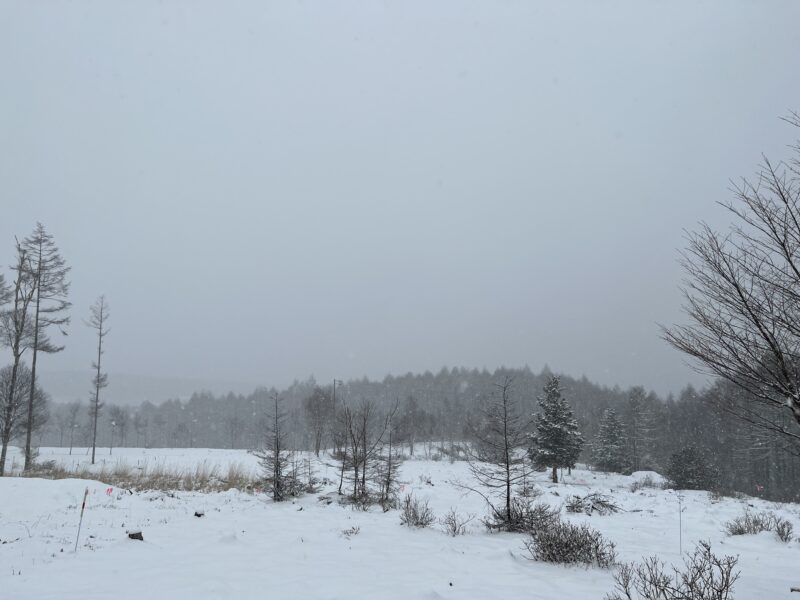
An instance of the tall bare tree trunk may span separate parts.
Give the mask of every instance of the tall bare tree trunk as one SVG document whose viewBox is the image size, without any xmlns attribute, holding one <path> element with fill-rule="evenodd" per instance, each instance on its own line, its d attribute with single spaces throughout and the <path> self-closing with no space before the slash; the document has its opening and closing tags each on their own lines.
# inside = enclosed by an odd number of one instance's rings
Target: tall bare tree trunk
<svg viewBox="0 0 800 600">
<path fill-rule="evenodd" d="M 36 381 L 37 351 L 39 340 L 39 321 L 40 299 L 39 273 L 36 274 L 36 298 L 34 322 L 34 327 L 31 366 L 31 384 L 28 401 L 28 405 L 26 435 L 24 465 L 24 471 L 28 471 L 32 465 L 32 457 L 31 446 L 33 426 L 33 412 Z M 38 259 L 41 263 L 41 252 Z"/>
<path fill-rule="evenodd" d="M 7 412 L 4 422 L 4 429 L 2 432 L 2 448 L 0 451 L 0 476 L 5 475 L 5 467 L 8 447 L 11 437 L 14 416 L 12 413 L 15 404 L 14 397 L 16 391 L 16 387 L 19 361 L 15 360 L 12 366 L 11 381 L 10 385 L 9 396 L 6 400 L 8 404 L 5 408 Z"/>
<path fill-rule="evenodd" d="M 100 335 L 98 337 L 98 345 L 95 380 L 95 390 L 93 424 L 93 432 L 92 457 L 91 464 L 95 464 L 97 426 L 98 422 L 100 398 L 100 391 L 101 387 L 99 382 L 101 375 L 102 338 L 104 336 Z"/>
</svg>

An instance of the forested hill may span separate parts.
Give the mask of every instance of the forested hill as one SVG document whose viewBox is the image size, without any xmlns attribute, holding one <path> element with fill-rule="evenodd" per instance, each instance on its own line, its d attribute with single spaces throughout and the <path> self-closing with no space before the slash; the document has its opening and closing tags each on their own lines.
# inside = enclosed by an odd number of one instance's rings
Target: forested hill
<svg viewBox="0 0 800 600">
<path fill-rule="evenodd" d="M 197 392 L 185 400 L 171 399 L 160 402 L 146 401 L 135 407 L 118 406 L 111 394 L 100 420 L 98 443 L 109 444 L 112 419 L 117 425 L 117 442 L 130 445 L 247 448 L 257 445 L 270 397 L 275 393 L 279 395 L 287 412 L 294 443 L 301 447 L 308 444 L 303 404 L 316 390 L 333 402 L 333 382 L 318 382 L 312 377 L 295 383 L 285 389 L 259 388 L 248 394 Z M 467 417 L 480 409 L 482 401 L 495 392 L 497 383 L 508 377 L 512 378 L 512 393 L 522 412 L 531 413 L 536 410 L 536 401 L 546 381 L 552 374 L 548 369 L 536 374 L 528 368 L 487 370 L 452 368 L 433 373 L 387 376 L 381 382 L 363 378 L 336 383 L 336 404 L 356 403 L 366 400 L 374 402 L 380 409 L 387 409 L 398 403 L 400 415 L 412 409 L 419 417 L 419 436 L 443 439 L 462 439 Z M 561 380 L 566 396 L 574 408 L 583 430 L 590 435 L 596 428 L 596 423 L 605 408 L 625 404 L 632 390 L 611 389 L 594 384 L 585 378 L 577 379 L 562 375 Z M 50 426 L 42 438 L 44 444 L 61 443 L 62 432 L 68 431 L 68 405 L 53 405 Z M 84 402 L 76 418 L 80 436 L 88 419 L 88 408 Z M 637 388 L 637 392 L 653 404 L 661 402 L 656 395 Z"/>
<path fill-rule="evenodd" d="M 277 393 L 286 416 L 285 431 L 287 442 L 296 449 L 314 449 L 314 429 L 323 429 L 322 449 L 331 443 L 330 433 L 340 426 L 338 418 L 344 405 L 356 408 L 370 402 L 376 415 L 385 414 L 396 406 L 394 424 L 397 442 L 408 444 L 427 442 L 428 452 L 451 452 L 459 442 L 470 439 L 468 423 L 481 422 L 483 409 L 501 381 L 511 378 L 511 394 L 521 415 L 532 415 L 539 410 L 537 400 L 552 372 L 533 373 L 529 368 L 485 370 L 455 368 L 415 375 L 389 376 L 378 382 L 365 379 L 337 382 L 334 403 L 333 384 L 309 380 L 296 382 L 284 390 L 261 388 L 247 394 L 197 392 L 186 400 L 171 399 L 160 403 L 145 402 L 134 408 L 109 403 L 102 408 L 98 425 L 98 445 L 161 447 L 257 448 L 263 441 L 273 397 Z M 581 460 L 590 464 L 598 460 L 600 424 L 609 409 L 614 411 L 622 429 L 618 443 L 622 443 L 626 470 L 666 471 L 675 453 L 696 445 L 710 469 L 717 473 L 720 489 L 758 493 L 776 499 L 800 498 L 800 444 L 793 444 L 785 437 L 732 417 L 724 407 L 746 400 L 741 391 L 721 382 L 699 393 L 687 386 L 677 398 L 661 398 L 638 387 L 623 390 L 596 385 L 584 378 L 560 377 L 564 397 L 572 409 L 585 443 Z M 91 420 L 86 402 L 51 405 L 49 423 L 36 434 L 38 445 L 86 446 L 91 440 Z M 772 420 L 796 431 L 798 427 L 787 415 L 776 411 Z"/>
</svg>

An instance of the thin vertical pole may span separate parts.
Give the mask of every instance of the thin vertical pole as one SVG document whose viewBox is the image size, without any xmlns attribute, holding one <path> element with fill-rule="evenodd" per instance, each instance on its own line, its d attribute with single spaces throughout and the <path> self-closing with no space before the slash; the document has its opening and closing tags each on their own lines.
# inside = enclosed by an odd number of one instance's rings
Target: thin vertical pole
<svg viewBox="0 0 800 600">
<path fill-rule="evenodd" d="M 679 552 L 682 556 L 682 497 L 679 492 L 678 496 L 679 512 Z"/>
<path fill-rule="evenodd" d="M 87 498 L 88 494 L 88 485 L 85 490 L 83 501 L 82 503 L 78 530 L 76 538 L 75 547 L 75 552 L 77 552 L 78 545 L 81 527 Z"/>
</svg>

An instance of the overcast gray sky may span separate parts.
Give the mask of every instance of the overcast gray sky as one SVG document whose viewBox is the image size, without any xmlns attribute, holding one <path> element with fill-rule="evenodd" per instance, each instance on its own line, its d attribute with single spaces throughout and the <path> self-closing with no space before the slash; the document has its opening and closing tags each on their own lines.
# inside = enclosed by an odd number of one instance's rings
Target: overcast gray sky
<svg viewBox="0 0 800 600">
<path fill-rule="evenodd" d="M 753 173 L 762 152 L 781 158 L 796 133 L 777 118 L 800 106 L 800 2 L 696 2 L 370 1 L 110 1 L 36 2 L 0 0 L 0 263 L 11 263 L 14 235 L 26 235 L 38 219 L 54 234 L 72 268 L 74 319 L 66 352 L 41 360 L 46 370 L 87 369 L 92 357 L 92 335 L 82 322 L 95 295 L 106 293 L 113 313 L 106 362 L 110 371 L 284 384 L 312 373 L 323 380 L 461 366 L 544 366 L 607 384 L 642 384 L 663 393 L 700 380 L 659 337 L 657 323 L 680 320 L 677 254 L 683 230 L 704 218 L 722 226 L 728 219 L 714 202 L 728 199 L 728 179 Z"/>
</svg>

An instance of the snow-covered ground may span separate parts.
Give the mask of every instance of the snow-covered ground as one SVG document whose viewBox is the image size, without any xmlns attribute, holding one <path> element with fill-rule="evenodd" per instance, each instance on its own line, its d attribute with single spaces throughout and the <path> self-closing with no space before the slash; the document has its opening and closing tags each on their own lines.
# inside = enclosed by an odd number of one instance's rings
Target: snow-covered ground
<svg viewBox="0 0 800 600">
<path fill-rule="evenodd" d="M 232 491 L 212 494 L 147 492 L 131 494 L 98 481 L 55 480 L 0 477 L 0 596 L 3 600 L 96 598 L 169 600 L 297 598 L 301 599 L 422 598 L 527 599 L 600 598 L 614 587 L 610 570 L 550 565 L 527 560 L 522 535 L 487 533 L 476 518 L 466 535 L 452 539 L 437 526 L 425 530 L 413 530 L 400 526 L 398 511 L 360 511 L 319 501 L 318 497 L 334 488 L 290 502 L 274 504 L 262 495 Z M 741 578 L 735 588 L 737 599 L 791 599 L 790 585 L 800 585 L 800 543 L 783 544 L 771 533 L 730 538 L 722 532 L 724 522 L 740 514 L 749 503 L 755 509 L 769 509 L 792 521 L 800 533 L 800 505 L 777 505 L 756 499 L 711 501 L 707 492 L 682 492 L 683 551 L 690 550 L 697 540 L 710 540 L 715 553 L 739 555 Z M 628 487 L 641 473 L 630 477 L 577 470 L 563 484 L 551 485 L 543 473 L 535 476 L 544 493 L 541 499 L 558 507 L 570 494 L 597 491 L 611 495 L 625 511 L 611 516 L 564 515 L 565 519 L 590 523 L 616 544 L 621 562 L 656 553 L 667 563 L 680 561 L 678 496 L 675 492 L 648 488 L 632 493 Z M 467 466 L 460 462 L 409 460 L 401 467 L 404 490 L 429 501 L 438 516 L 452 508 L 481 517 L 486 511 L 481 497 L 465 494 L 452 481 L 470 482 Z M 111 460 L 194 469 L 198 463 L 225 468 L 232 463 L 255 469 L 255 459 L 243 451 L 196 449 L 115 449 Z M 86 462 L 85 450 L 68 455 L 65 449 L 42 449 L 40 460 Z M 86 486 L 90 492 L 78 552 L 73 552 L 81 502 Z M 335 478 L 335 469 L 318 463 L 317 476 Z M 127 539 L 126 530 L 142 529 L 144 542 Z M 196 509 L 206 512 L 203 518 L 193 517 Z M 356 527 L 359 533 L 347 535 L 343 531 Z"/>
</svg>

